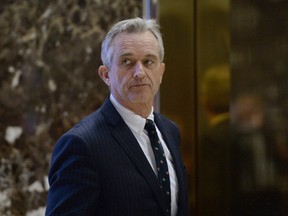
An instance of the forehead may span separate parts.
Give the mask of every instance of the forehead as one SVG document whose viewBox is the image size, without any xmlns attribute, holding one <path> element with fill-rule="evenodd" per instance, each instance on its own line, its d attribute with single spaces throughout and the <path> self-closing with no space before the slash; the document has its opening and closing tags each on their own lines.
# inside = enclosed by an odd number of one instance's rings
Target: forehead
<svg viewBox="0 0 288 216">
<path fill-rule="evenodd" d="M 136 33 L 129 33 L 125 32 L 121 33 L 114 38 L 112 45 L 114 48 L 115 54 L 122 55 L 130 54 L 132 55 L 138 53 L 144 53 L 152 55 L 156 55 L 159 56 L 159 45 L 157 40 L 155 36 L 149 31 L 144 31 L 146 32 Z"/>
</svg>

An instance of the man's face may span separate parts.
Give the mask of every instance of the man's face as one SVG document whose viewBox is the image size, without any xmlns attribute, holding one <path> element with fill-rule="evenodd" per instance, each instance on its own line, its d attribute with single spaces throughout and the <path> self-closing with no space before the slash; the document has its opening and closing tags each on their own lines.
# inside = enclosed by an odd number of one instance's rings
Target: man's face
<svg viewBox="0 0 288 216">
<path fill-rule="evenodd" d="M 154 97 L 158 90 L 161 82 L 165 67 L 164 63 L 161 62 L 159 56 L 159 46 L 155 37 L 150 31 L 143 33 L 122 33 L 115 37 L 112 45 L 114 49 L 113 56 L 110 69 L 109 68 L 108 74 L 110 86 L 110 90 L 113 95 L 123 106 L 128 107 L 138 104 L 144 103 L 147 106 L 152 106 Z"/>
</svg>

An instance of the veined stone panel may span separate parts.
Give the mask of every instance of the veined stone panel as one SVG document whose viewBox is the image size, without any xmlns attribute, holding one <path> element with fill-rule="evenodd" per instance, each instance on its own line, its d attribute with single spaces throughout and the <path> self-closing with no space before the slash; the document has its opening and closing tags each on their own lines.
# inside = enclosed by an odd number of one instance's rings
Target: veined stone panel
<svg viewBox="0 0 288 216">
<path fill-rule="evenodd" d="M 0 7 L 0 156 L 0 215 L 44 215 L 46 198 L 48 188 L 47 175 L 51 155 L 56 139 L 84 116 L 98 108 L 108 94 L 108 90 L 101 81 L 97 73 L 98 68 L 101 63 L 100 56 L 100 49 L 101 43 L 108 29 L 118 20 L 131 17 L 142 16 L 142 1 L 138 0 L 67 0 L 49 1 L 33 0 L 21 1 L 1 0 Z"/>
</svg>

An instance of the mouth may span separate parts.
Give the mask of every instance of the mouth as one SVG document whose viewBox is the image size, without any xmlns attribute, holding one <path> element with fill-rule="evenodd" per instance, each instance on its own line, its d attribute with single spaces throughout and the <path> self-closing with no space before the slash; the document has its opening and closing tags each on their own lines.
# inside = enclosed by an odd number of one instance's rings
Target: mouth
<svg viewBox="0 0 288 216">
<path fill-rule="evenodd" d="M 135 84 L 130 86 L 132 88 L 138 88 L 148 86 L 148 84 Z"/>
</svg>

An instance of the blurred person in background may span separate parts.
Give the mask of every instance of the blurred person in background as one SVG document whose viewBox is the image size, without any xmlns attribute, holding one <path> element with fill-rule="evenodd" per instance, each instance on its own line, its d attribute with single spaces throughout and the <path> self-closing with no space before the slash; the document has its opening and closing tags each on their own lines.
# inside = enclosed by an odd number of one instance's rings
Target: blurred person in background
<svg viewBox="0 0 288 216">
<path fill-rule="evenodd" d="M 233 215 L 273 215 L 278 216 L 285 215 L 283 211 L 282 200 L 277 183 L 277 171 L 275 162 L 277 157 L 277 141 L 272 130 L 265 107 L 264 101 L 260 94 L 252 93 L 243 93 L 235 97 L 231 104 L 231 121 L 233 128 L 233 159 L 232 164 L 233 168 L 232 173 L 233 181 Z"/>
<path fill-rule="evenodd" d="M 201 84 L 201 103 L 206 121 L 206 125 L 203 129 L 201 136 L 199 147 L 199 193 L 200 215 L 203 216 L 221 216 L 230 215 L 231 187 L 230 168 L 231 170 L 231 144 L 230 121 L 229 107 L 230 103 L 230 70 L 229 65 L 224 64 L 220 64 L 209 68 L 204 74 Z"/>
</svg>

